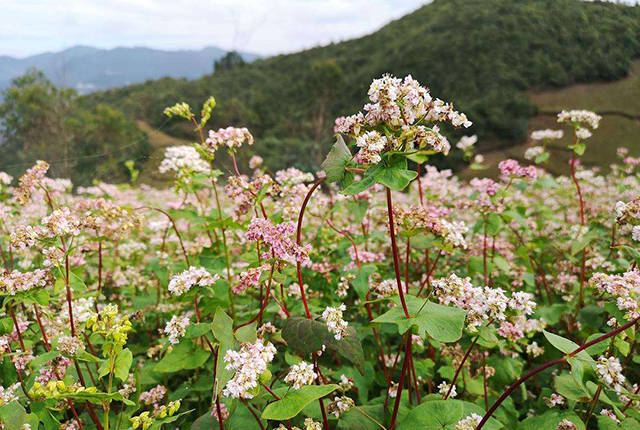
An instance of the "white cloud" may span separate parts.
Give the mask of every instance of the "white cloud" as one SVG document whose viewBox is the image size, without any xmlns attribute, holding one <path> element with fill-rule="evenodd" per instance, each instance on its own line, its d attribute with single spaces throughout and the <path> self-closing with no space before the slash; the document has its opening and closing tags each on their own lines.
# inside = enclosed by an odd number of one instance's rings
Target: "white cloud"
<svg viewBox="0 0 640 430">
<path fill-rule="evenodd" d="M 428 0 L 168 0 L 18 0 L 0 0 L 0 55 L 26 56 L 45 51 L 55 51 L 79 44 L 107 48 L 119 46 L 146 46 L 165 49 L 196 48 L 213 45 L 228 49 L 235 49 L 267 55 L 294 51 L 370 33 L 386 23 L 419 7 Z"/>
</svg>

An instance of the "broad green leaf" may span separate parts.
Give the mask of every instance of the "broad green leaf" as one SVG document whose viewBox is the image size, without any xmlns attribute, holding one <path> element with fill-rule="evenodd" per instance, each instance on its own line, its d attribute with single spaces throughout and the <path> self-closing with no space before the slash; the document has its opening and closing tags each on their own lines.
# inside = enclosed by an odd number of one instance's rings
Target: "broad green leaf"
<svg viewBox="0 0 640 430">
<path fill-rule="evenodd" d="M 22 405 L 16 400 L 4 405 L 0 407 L 0 422 L 4 424 L 10 429 L 20 429 L 25 422 L 27 416 L 26 411 Z"/>
<path fill-rule="evenodd" d="M 358 406 L 341 415 L 337 426 L 338 430 L 379 430 L 380 426 L 372 420 L 376 420 L 379 424 L 384 422 L 384 411 L 382 403 L 376 405 L 370 405 Z"/>
<path fill-rule="evenodd" d="M 339 385 L 333 384 L 328 385 L 310 385 L 301 387 L 299 390 L 289 390 L 281 399 L 270 404 L 263 410 L 262 418 L 272 420 L 286 420 L 295 417 L 302 409 L 313 401 L 325 396 L 331 393 L 337 389 Z"/>
<path fill-rule="evenodd" d="M 369 289 L 369 278 L 375 270 L 375 266 L 373 264 L 369 264 L 361 267 L 356 276 L 351 283 L 351 284 L 361 300 L 364 300 Z"/>
<path fill-rule="evenodd" d="M 195 324 L 191 324 L 187 327 L 185 336 L 188 338 L 195 338 L 200 337 L 205 335 L 211 331 L 211 325 L 208 323 L 197 323 Z"/>
<path fill-rule="evenodd" d="M 412 326 L 416 325 L 421 333 L 426 333 L 434 339 L 441 342 L 454 342 L 461 338 L 466 314 L 466 312 L 458 308 L 440 305 L 417 297 L 410 295 L 405 295 L 405 299 L 409 313 L 411 317 L 407 319 L 404 313 L 399 297 L 394 297 L 395 306 L 385 313 L 372 321 L 372 323 L 389 323 L 397 325 L 399 333 L 403 334 Z"/>
<path fill-rule="evenodd" d="M 345 167 L 346 163 L 352 158 L 351 152 L 343 140 L 342 136 L 338 135 L 336 140 L 327 156 L 321 165 L 321 168 L 326 172 L 327 182 L 331 183 L 340 181 L 344 178 Z"/>
<path fill-rule="evenodd" d="M 383 167 L 381 162 L 368 168 L 363 177 L 359 182 L 355 182 L 343 189 L 342 193 L 345 195 L 352 195 L 357 194 L 366 190 L 370 187 L 376 183 L 376 177 Z"/>
<path fill-rule="evenodd" d="M 397 430 L 412 430 L 416 429 L 427 430 L 455 430 L 457 422 L 474 413 L 483 416 L 485 412 L 484 409 L 472 403 L 464 401 L 452 399 L 445 400 L 434 400 L 426 401 L 410 411 L 404 420 L 397 425 Z M 492 417 L 483 428 L 486 430 L 495 430 L 503 428 L 502 424 Z"/>
<path fill-rule="evenodd" d="M 563 373 L 563 374 L 556 376 L 554 380 L 554 387 L 557 392 L 568 399 L 573 401 L 588 402 L 591 398 L 588 392 L 581 386 L 578 383 L 569 373 Z"/>
<path fill-rule="evenodd" d="M 376 176 L 376 181 L 394 190 L 401 191 L 407 187 L 411 181 L 417 177 L 417 172 L 412 170 L 394 166 L 383 168 Z"/>
<path fill-rule="evenodd" d="M 575 424 L 578 430 L 585 430 L 585 426 L 581 419 L 572 411 L 562 411 L 550 410 L 539 416 L 530 417 L 519 423 L 517 430 L 537 430 L 556 429 L 559 423 L 565 418 Z"/>
<path fill-rule="evenodd" d="M 133 361 L 133 354 L 127 347 L 118 354 L 115 361 L 114 370 L 114 375 L 123 382 L 127 380 L 129 374 L 129 370 Z"/>
<path fill-rule="evenodd" d="M 161 373 L 168 373 L 177 372 L 182 370 L 193 369 L 197 368 L 203 365 L 211 355 L 210 351 L 206 351 L 197 346 L 189 339 L 184 339 L 162 358 L 154 367 L 154 371 Z"/>
<path fill-rule="evenodd" d="M 572 353 L 574 351 L 579 348 L 579 345 L 570 340 L 555 334 L 546 331 L 543 331 L 544 335 L 551 344 L 556 348 L 562 352 L 566 354 Z M 587 352 L 583 350 L 574 357 L 593 364 L 593 360 Z"/>
<path fill-rule="evenodd" d="M 309 353 L 321 350 L 323 345 L 337 353 L 355 365 L 361 373 L 364 373 L 364 367 L 365 359 L 363 350 L 357 332 L 352 325 L 347 328 L 346 336 L 340 340 L 336 340 L 333 333 L 329 332 L 326 325 L 323 322 L 297 317 L 286 319 L 282 332 L 282 336 L 287 343 L 295 352 L 304 353 Z"/>
<path fill-rule="evenodd" d="M 255 342 L 257 338 L 257 330 L 256 332 L 257 325 L 257 321 L 250 324 L 242 327 L 236 330 L 235 335 L 236 338 L 239 342 L 244 343 L 248 342 L 251 343 Z"/>
<path fill-rule="evenodd" d="M 218 308 L 215 313 L 211 326 L 214 336 L 219 341 L 218 356 L 216 370 L 217 380 L 215 386 L 216 394 L 220 394 L 225 385 L 233 376 L 233 370 L 226 369 L 223 358 L 228 350 L 236 349 L 237 343 L 233 335 L 233 321 L 222 308 Z"/>
<path fill-rule="evenodd" d="M 625 419 L 618 424 L 611 417 L 599 415 L 597 416 L 598 428 L 600 430 L 640 430 L 640 423 L 633 418 L 629 418 Z"/>
</svg>

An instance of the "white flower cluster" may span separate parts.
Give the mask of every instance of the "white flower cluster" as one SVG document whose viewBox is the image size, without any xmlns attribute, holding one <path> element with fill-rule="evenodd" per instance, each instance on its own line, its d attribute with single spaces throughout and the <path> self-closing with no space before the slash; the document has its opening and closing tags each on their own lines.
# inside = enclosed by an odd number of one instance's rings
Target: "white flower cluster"
<svg viewBox="0 0 640 430">
<path fill-rule="evenodd" d="M 352 135 L 356 138 L 356 144 L 360 149 L 355 160 L 361 163 L 370 164 L 380 163 L 381 152 L 385 150 L 413 150 L 416 146 L 421 150 L 428 150 L 447 154 L 450 148 L 448 140 L 440 134 L 438 126 L 434 124 L 427 126 L 428 123 L 442 122 L 449 123 L 456 127 L 473 125 L 464 114 L 454 110 L 452 104 L 431 97 L 429 90 L 422 86 L 409 75 L 402 79 L 387 75 L 372 81 L 368 93 L 370 102 L 363 107 L 366 114 L 359 112 L 348 117 L 336 118 L 334 132 Z M 390 128 L 395 129 L 393 133 L 382 135 L 375 127 L 384 122 Z"/>
<path fill-rule="evenodd" d="M 193 146 L 185 145 L 169 147 L 165 150 L 164 158 L 158 169 L 160 173 L 175 172 L 178 178 L 188 180 L 189 176 L 194 173 L 202 173 L 207 174 L 211 171 L 207 162 L 203 160 L 198 152 Z"/>
<path fill-rule="evenodd" d="M 68 236 L 78 236 L 81 232 L 81 226 L 82 224 L 80 219 L 77 215 L 72 213 L 68 207 L 64 207 L 54 210 L 50 215 L 43 218 L 42 223 L 45 228 L 46 229 L 40 233 L 50 238 Z"/>
<path fill-rule="evenodd" d="M 572 110 L 568 111 L 564 110 L 557 115 L 557 121 L 560 123 L 581 124 L 588 125 L 593 129 L 597 129 L 599 125 L 599 121 L 603 118 L 592 111 L 584 110 Z"/>
<path fill-rule="evenodd" d="M 388 143 L 387 138 L 374 130 L 365 133 L 357 137 L 356 144 L 360 149 L 357 155 L 358 161 L 364 164 L 378 164 L 381 160 L 380 153 L 384 150 Z"/>
<path fill-rule="evenodd" d="M 528 160 L 533 160 L 544 153 L 545 152 L 544 147 L 540 146 L 533 146 L 535 147 L 531 147 L 527 148 L 524 154 L 524 158 Z"/>
<path fill-rule="evenodd" d="M 255 140 L 247 128 L 236 128 L 231 126 L 226 128 L 220 128 L 216 133 L 212 130 L 209 131 L 209 136 L 206 140 L 207 150 L 212 153 L 223 146 L 227 146 L 231 150 L 242 147 L 240 146 L 246 141 L 248 145 L 252 145 Z"/>
<path fill-rule="evenodd" d="M 603 273 L 595 273 L 589 281 L 589 285 L 596 288 L 601 293 L 606 293 L 610 294 L 616 298 L 617 307 L 621 310 L 626 312 L 625 318 L 632 319 L 636 318 L 640 316 L 640 273 L 636 270 L 631 270 L 619 275 L 610 275 Z"/>
<path fill-rule="evenodd" d="M 340 397 L 334 397 L 334 399 L 327 407 L 327 411 L 333 415 L 338 418 L 344 413 L 348 412 L 352 408 L 356 406 L 354 400 L 347 396 L 342 396 Z"/>
<path fill-rule="evenodd" d="M 596 365 L 596 372 L 599 378 L 606 384 L 618 393 L 621 393 L 623 389 L 623 385 L 626 379 L 622 372 L 622 367 L 618 359 L 612 356 L 608 357 L 600 356 Z"/>
<path fill-rule="evenodd" d="M 546 405 L 550 408 L 563 405 L 565 402 L 565 398 L 562 396 L 556 393 L 552 393 L 550 397 L 544 397 L 543 399 Z"/>
<path fill-rule="evenodd" d="M 441 233 L 443 236 L 445 243 L 452 245 L 453 247 L 457 247 L 465 249 L 467 248 L 467 244 L 464 235 L 469 229 L 463 221 L 454 221 L 450 222 L 441 218 L 440 222 L 441 226 Z"/>
<path fill-rule="evenodd" d="M 466 151 L 472 147 L 478 140 L 477 135 L 473 135 L 471 136 L 464 136 L 456 143 L 456 147 L 461 150 Z"/>
<path fill-rule="evenodd" d="M 168 286 L 168 290 L 174 295 L 181 295 L 190 290 L 192 287 L 197 286 L 203 287 L 213 285 L 219 278 L 219 274 L 211 275 L 205 268 L 192 266 L 185 271 L 172 277 Z"/>
<path fill-rule="evenodd" d="M 451 385 L 445 381 L 442 381 L 438 386 L 438 392 L 444 396 L 445 395 L 449 392 L 450 387 L 451 389 L 450 394 L 449 393 L 449 398 L 454 398 L 457 396 L 457 392 L 456 387 L 454 384 L 452 388 L 451 387 Z"/>
<path fill-rule="evenodd" d="M 20 387 L 20 383 L 16 383 L 6 388 L 0 385 L 0 406 L 7 404 L 15 400 L 18 400 L 18 396 L 14 392 Z"/>
<path fill-rule="evenodd" d="M 167 322 L 163 332 L 168 336 L 169 343 L 174 344 L 179 344 L 180 338 L 184 337 L 186 333 L 186 329 L 190 323 L 190 319 L 189 316 L 183 316 L 179 317 L 175 315 L 173 315 L 170 321 Z"/>
<path fill-rule="evenodd" d="M 337 340 L 341 340 L 346 334 L 348 323 L 342 319 L 343 315 L 343 311 L 345 311 L 347 307 L 343 304 L 341 304 L 337 307 L 328 307 L 323 311 L 322 315 L 322 319 L 327 323 L 327 327 L 330 332 L 334 333 L 334 338 Z"/>
<path fill-rule="evenodd" d="M 554 140 L 561 139 L 564 134 L 563 130 L 541 129 L 543 130 L 536 130 L 532 132 L 530 136 L 532 140 Z"/>
<path fill-rule="evenodd" d="M 458 421 L 456 425 L 455 430 L 475 430 L 478 425 L 482 420 L 482 416 L 475 413 L 474 413 Z"/>
<path fill-rule="evenodd" d="M 243 343 L 239 351 L 228 350 L 223 359 L 227 364 L 225 369 L 237 371 L 234 376 L 226 385 L 223 391 L 224 396 L 235 398 L 252 399 L 256 393 L 255 390 L 258 386 L 258 378 L 267 370 L 267 366 L 273 359 L 277 349 L 269 342 L 263 343 L 263 340 L 259 339 L 254 343 Z"/>
<path fill-rule="evenodd" d="M 292 365 L 287 375 L 285 376 L 284 381 L 292 385 L 293 389 L 297 390 L 304 386 L 313 384 L 317 377 L 317 375 L 314 370 L 313 365 L 305 361 L 301 361 L 300 363 Z"/>
<path fill-rule="evenodd" d="M 3 171 L 0 171 L 0 183 L 4 184 L 5 185 L 9 185 L 13 181 L 13 177 Z"/>
<path fill-rule="evenodd" d="M 37 288 L 45 287 L 53 283 L 53 276 L 49 270 L 37 269 L 30 272 L 21 272 L 16 270 L 0 276 L 0 294 L 13 296 L 17 293 Z"/>
<path fill-rule="evenodd" d="M 592 135 L 591 131 L 590 131 L 586 128 L 582 127 L 578 127 L 575 131 L 576 137 L 582 140 L 589 139 Z"/>
<path fill-rule="evenodd" d="M 474 287 L 469 277 L 459 278 L 456 274 L 452 274 L 448 277 L 433 281 L 434 292 L 442 304 L 455 306 L 467 311 L 467 323 L 470 328 L 474 329 L 489 321 L 502 322 L 499 333 L 505 337 L 512 338 L 522 337 L 522 331 L 536 331 L 540 324 L 538 320 L 526 320 L 525 315 L 531 315 L 536 306 L 531 294 L 523 292 L 514 292 L 509 299 L 501 288 L 479 287 Z M 507 321 L 507 311 L 515 313 L 512 317 L 513 322 Z"/>
<path fill-rule="evenodd" d="M 577 426 L 571 421 L 567 419 L 564 419 L 558 423 L 556 430 L 577 430 Z"/>
<path fill-rule="evenodd" d="M 71 357 L 75 357 L 79 352 L 85 349 L 83 342 L 79 338 L 70 336 L 62 336 L 58 338 L 57 349 L 64 354 Z"/>
</svg>

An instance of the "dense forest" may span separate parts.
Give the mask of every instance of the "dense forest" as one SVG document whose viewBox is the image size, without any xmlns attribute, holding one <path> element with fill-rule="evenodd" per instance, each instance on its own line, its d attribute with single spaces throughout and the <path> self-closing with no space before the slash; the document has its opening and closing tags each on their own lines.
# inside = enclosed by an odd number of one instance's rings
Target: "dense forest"
<svg viewBox="0 0 640 430">
<path fill-rule="evenodd" d="M 94 126 L 67 139 L 76 154 L 112 153 L 103 144 L 116 148 L 129 144 L 114 157 L 106 157 L 98 172 L 126 174 L 122 160 L 134 159 L 142 170 L 150 150 L 133 121 L 140 120 L 175 137 L 184 138 L 192 135 L 189 127 L 162 115 L 163 108 L 177 100 L 184 100 L 193 106 L 200 105 L 209 95 L 214 95 L 218 103 L 211 127 L 247 126 L 259 140 L 252 150 L 264 158 L 267 166 L 275 169 L 292 165 L 307 169 L 317 169 L 331 141 L 334 118 L 354 111 L 361 105 L 371 79 L 387 73 L 403 76 L 409 74 L 429 85 L 434 96 L 457 101 L 456 107 L 467 113 L 475 125 L 464 132 L 479 134 L 479 149 L 485 151 L 512 145 L 524 141 L 530 118 L 537 113 L 526 92 L 584 82 L 610 81 L 622 78 L 628 73 L 633 60 L 640 55 L 640 8 L 605 2 L 585 2 L 577 0 L 436 0 L 367 36 L 287 55 L 282 55 L 245 64 L 231 56 L 222 59 L 215 73 L 193 81 L 167 78 L 110 90 L 80 98 L 74 95 L 71 106 L 93 121 L 108 121 L 110 126 L 123 126 L 113 139 L 95 135 L 90 141 Z M 21 140 L 8 136 L 5 128 L 4 139 L 12 144 L 0 146 L 1 158 L 27 164 L 40 155 L 31 148 L 27 157 Z M 460 166 L 461 158 L 454 155 L 434 162 L 453 167 Z M 75 180 L 89 178 L 81 164 L 71 172 Z M 119 119 L 101 120 L 94 116 L 99 109 L 107 112 Z M 461 131 L 447 130 L 449 137 L 455 141 Z M 68 94 L 67 90 L 55 90 L 57 95 Z M 50 114 L 56 111 L 42 105 Z M 75 118 L 66 119 L 76 124 Z"/>
</svg>

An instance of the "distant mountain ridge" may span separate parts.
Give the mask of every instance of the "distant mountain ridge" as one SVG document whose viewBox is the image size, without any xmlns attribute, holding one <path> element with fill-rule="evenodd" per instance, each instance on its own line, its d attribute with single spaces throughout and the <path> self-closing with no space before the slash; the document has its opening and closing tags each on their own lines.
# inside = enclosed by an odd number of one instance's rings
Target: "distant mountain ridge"
<svg viewBox="0 0 640 430">
<path fill-rule="evenodd" d="M 0 89 L 7 87 L 13 78 L 21 75 L 30 68 L 41 70 L 55 85 L 75 88 L 81 93 L 86 93 L 167 77 L 193 79 L 198 78 L 213 71 L 213 63 L 224 56 L 228 51 L 215 47 L 207 47 L 200 50 L 174 50 L 168 51 L 142 47 L 119 47 L 111 49 L 104 49 L 85 46 L 75 46 L 62 51 L 44 53 L 22 58 L 0 56 Z M 256 54 L 241 53 L 244 60 L 249 62 L 259 58 Z"/>
</svg>

